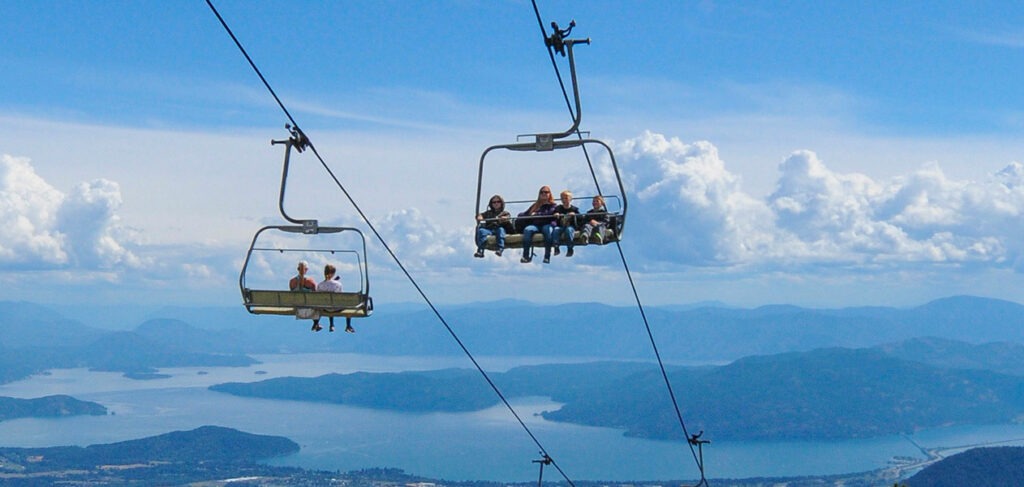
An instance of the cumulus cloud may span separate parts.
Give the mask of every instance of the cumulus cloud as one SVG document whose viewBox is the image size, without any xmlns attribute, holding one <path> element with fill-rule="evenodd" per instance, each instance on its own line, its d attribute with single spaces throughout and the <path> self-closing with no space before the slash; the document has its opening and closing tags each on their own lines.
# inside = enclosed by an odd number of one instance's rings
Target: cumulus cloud
<svg viewBox="0 0 1024 487">
<path fill-rule="evenodd" d="M 53 187 L 37 174 L 27 159 L 4 155 L 0 161 L 0 267 L 23 269 L 52 269 L 67 268 L 96 270 L 120 267 L 137 267 L 141 261 L 125 246 L 131 238 L 115 213 L 122 203 L 119 184 L 103 179 L 79 184 L 66 194 Z"/>
<path fill-rule="evenodd" d="M 752 264 L 784 267 L 793 265 L 891 267 L 933 263 L 1021 268 L 1021 215 L 1024 204 L 1024 165 L 1014 162 L 982 181 L 953 181 L 935 164 L 928 164 L 913 173 L 881 182 L 864 174 L 832 172 L 812 151 L 796 151 L 781 162 L 774 192 L 764 198 L 755 198 L 744 192 L 739 177 L 729 172 L 714 146 L 707 142 L 686 143 L 649 132 L 620 144 L 619 151 L 631 198 L 627 238 L 635 238 L 647 259 L 699 266 Z"/>
<path fill-rule="evenodd" d="M 58 212 L 58 228 L 67 238 L 67 250 L 71 258 L 72 266 L 89 268 L 108 268 L 120 265 L 137 268 L 140 260 L 120 242 L 128 236 L 116 213 L 122 202 L 118 183 L 103 179 L 99 179 L 86 183 L 80 183 L 66 197 Z"/>
<path fill-rule="evenodd" d="M 701 265 L 708 265 L 743 261 L 760 252 L 770 251 L 773 246 L 773 214 L 765 205 L 742 191 L 739 178 L 727 170 L 715 147 L 706 141 L 687 145 L 675 138 L 669 139 L 659 134 L 647 132 L 640 137 L 626 141 L 620 148 L 623 171 L 627 175 L 625 184 L 631 203 L 626 232 L 643 241 L 641 247 L 646 255 L 657 259 Z"/>
<path fill-rule="evenodd" d="M 445 266 L 452 263 L 451 259 L 458 259 L 465 263 L 463 256 L 469 255 L 471 231 L 460 229 L 445 229 L 426 216 L 418 208 L 408 208 L 389 213 L 375 225 L 391 248 L 404 263 L 419 267 L 432 266 Z"/>
<path fill-rule="evenodd" d="M 64 249 L 64 237 L 56 230 L 57 212 L 64 199 L 63 195 L 37 175 L 27 159 L 4 155 L 0 161 L 0 263 L 6 266 L 27 266 L 34 264 L 45 266 L 57 266 L 67 262 L 67 255 Z"/>
</svg>

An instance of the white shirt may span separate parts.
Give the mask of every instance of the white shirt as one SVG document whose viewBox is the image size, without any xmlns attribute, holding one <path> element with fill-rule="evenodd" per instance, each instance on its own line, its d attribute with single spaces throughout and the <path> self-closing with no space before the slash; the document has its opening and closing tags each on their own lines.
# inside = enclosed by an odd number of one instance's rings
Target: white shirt
<svg viewBox="0 0 1024 487">
<path fill-rule="evenodd" d="M 342 292 L 342 285 L 340 279 L 331 279 L 329 280 L 325 280 L 319 283 L 316 287 L 316 291 L 337 292 Z"/>
</svg>

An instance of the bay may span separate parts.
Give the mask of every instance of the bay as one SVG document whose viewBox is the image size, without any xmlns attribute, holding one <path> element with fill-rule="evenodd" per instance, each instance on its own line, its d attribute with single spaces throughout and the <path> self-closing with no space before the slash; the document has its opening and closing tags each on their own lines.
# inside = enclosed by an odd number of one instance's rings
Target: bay
<svg viewBox="0 0 1024 487">
<path fill-rule="evenodd" d="M 311 377 L 334 372 L 390 372 L 467 366 L 464 358 L 390 357 L 350 354 L 257 355 L 261 363 L 249 367 L 175 368 L 159 370 L 170 378 L 135 381 L 114 373 L 65 368 L 0 386 L 0 396 L 29 398 L 61 393 L 103 404 L 112 415 L 46 419 L 31 418 L 0 422 L 0 446 L 32 447 L 110 443 L 210 425 L 229 427 L 252 433 L 285 436 L 301 444 L 300 452 L 267 463 L 334 471 L 393 466 L 414 474 L 451 480 L 531 481 L 537 479 L 539 448 L 504 405 L 468 413 L 409 414 L 330 404 L 237 397 L 207 390 L 208 385 L 232 381 L 248 382 L 283 376 Z M 934 448 L 1002 441 L 1024 445 L 1024 425 L 999 425 L 926 430 L 907 438 L 896 436 L 859 440 L 825 441 L 717 441 L 705 446 L 704 457 L 708 477 L 735 478 L 838 474 L 883 468 L 895 456 L 923 458 L 918 446 Z M 624 437 L 620 430 L 572 425 L 544 420 L 538 413 L 560 407 L 546 397 L 511 399 L 514 409 L 563 471 L 573 480 L 634 480 L 689 479 L 698 477 L 693 454 L 686 444 Z M 479 361 L 486 370 L 501 371 L 520 365 L 571 362 L 551 357 L 480 357 Z M 561 477 L 549 466 L 544 478 L 557 481 Z"/>
</svg>

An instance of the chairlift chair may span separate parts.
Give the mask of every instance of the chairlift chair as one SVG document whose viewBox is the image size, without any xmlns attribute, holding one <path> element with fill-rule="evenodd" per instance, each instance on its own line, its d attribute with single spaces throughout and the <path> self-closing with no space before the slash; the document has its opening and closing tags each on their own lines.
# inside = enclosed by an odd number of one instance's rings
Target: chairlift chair
<svg viewBox="0 0 1024 487">
<path fill-rule="evenodd" d="M 245 307 L 251 314 L 293 315 L 304 318 L 315 315 L 354 318 L 360 318 L 370 316 L 373 310 L 373 301 L 369 294 L 369 284 L 366 262 L 363 257 L 366 252 L 364 235 L 357 229 L 348 227 L 318 227 L 316 234 L 339 234 L 345 232 L 353 232 L 358 235 L 362 243 L 361 253 L 353 249 L 322 247 L 265 247 L 257 245 L 264 231 L 283 232 L 287 234 L 309 234 L 303 226 L 283 226 L 266 226 L 260 229 L 254 237 L 241 272 L 239 281 Z M 353 256 L 360 276 L 358 290 L 341 292 L 303 291 L 293 291 L 286 289 L 254 289 L 247 284 L 247 274 L 254 256 L 262 252 L 299 255 L 294 259 L 278 263 L 283 265 L 309 259 L 309 255 L 322 255 L 329 260 L 335 260 L 344 254 Z M 351 286 L 351 280 L 345 279 L 344 285 Z M 287 288 L 287 281 L 282 279 L 282 287 Z"/>
<path fill-rule="evenodd" d="M 298 127 L 286 126 L 292 134 L 288 140 L 272 141 L 273 145 L 284 144 L 286 148 L 279 199 L 279 209 L 283 217 L 295 225 L 274 225 L 261 227 L 254 235 L 239 276 L 239 284 L 245 308 L 252 314 L 293 315 L 299 318 L 310 318 L 320 316 L 354 318 L 369 317 L 373 310 L 373 301 L 369 294 L 369 280 L 365 237 L 361 231 L 353 227 L 319 226 L 317 220 L 292 218 L 283 208 L 292 149 L 302 152 L 308 145 L 308 140 Z M 275 289 L 265 285 L 260 288 L 253 288 L 247 283 L 253 257 L 262 254 L 275 255 L 291 254 L 301 256 L 290 261 L 292 265 L 310 255 L 323 256 L 330 260 L 346 256 L 356 262 L 352 268 L 358 270 L 359 290 L 342 292 L 298 291 L 287 290 L 287 281 L 282 279 L 281 288 Z M 295 245 L 291 244 L 266 247 L 259 245 L 261 235 L 267 231 L 296 240 L 312 241 L 314 236 L 340 235 L 358 235 L 357 248 L 334 245 L 324 246 Z M 345 280 L 342 286 L 353 286 L 351 280 Z M 289 265 L 282 260 L 281 266 Z"/>
<path fill-rule="evenodd" d="M 581 119 L 581 105 L 574 60 L 573 47 L 577 44 L 589 44 L 591 39 L 562 39 L 556 27 L 556 34 L 551 35 L 558 38 L 548 42 L 549 47 L 562 47 L 568 55 L 575 105 L 573 124 L 568 130 L 558 133 L 531 134 L 533 142 L 496 145 L 487 148 L 480 157 L 476 200 L 476 216 L 484 212 L 488 203 L 483 200 L 482 188 L 484 177 L 484 166 L 488 155 L 495 151 L 540 152 L 578 148 L 586 149 L 588 145 L 601 147 L 607 154 L 614 172 L 619 191 L 619 195 L 607 195 L 602 193 L 595 176 L 596 193 L 605 199 L 606 205 L 610 202 L 618 202 L 618 209 L 607 212 L 608 224 L 602 239 L 593 238 L 588 240 L 579 232 L 574 240 L 574 246 L 603 245 L 622 240 L 627 210 L 627 200 L 623 184 L 612 149 L 602 140 L 580 137 L 569 140 L 570 135 L 577 134 Z M 523 248 L 522 233 L 515 232 L 507 235 L 505 239 L 505 248 Z M 491 234 L 484 243 L 484 249 L 497 250 L 496 237 Z M 533 245 L 543 245 L 543 235 L 539 232 L 533 236 Z M 519 221 L 513 223 L 517 229 L 525 226 L 523 220 L 533 217 L 512 217 Z M 578 196 L 573 200 L 589 200 L 591 196 Z M 525 199 L 506 203 L 526 203 Z M 477 228 L 489 222 L 477 222 Z M 558 244 L 565 245 L 564 236 Z M 537 218 L 550 219 L 550 215 Z M 581 205 L 581 210 L 581 214 L 586 212 Z"/>
</svg>

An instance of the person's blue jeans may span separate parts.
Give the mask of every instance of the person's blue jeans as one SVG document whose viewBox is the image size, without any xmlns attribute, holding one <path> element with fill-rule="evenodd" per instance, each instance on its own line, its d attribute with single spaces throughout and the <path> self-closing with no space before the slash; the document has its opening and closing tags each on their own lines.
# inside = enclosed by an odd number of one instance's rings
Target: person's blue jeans
<svg viewBox="0 0 1024 487">
<path fill-rule="evenodd" d="M 481 226 L 477 229 L 476 236 L 476 240 L 477 248 L 480 250 L 484 249 L 487 237 L 495 234 L 497 250 L 503 250 L 505 245 L 506 231 L 504 227 L 499 227 L 496 229 L 489 229 Z"/>
<path fill-rule="evenodd" d="M 550 223 L 539 228 L 535 225 L 525 225 L 527 227 L 522 229 L 522 257 L 529 258 L 533 249 L 534 251 L 534 234 L 540 231 L 544 238 L 544 246 L 547 251 L 551 253 L 551 248 L 549 243 L 551 240 L 551 233 L 554 228 Z"/>
<path fill-rule="evenodd" d="M 529 259 L 534 249 L 534 234 L 541 230 L 535 225 L 526 225 L 526 228 L 522 228 L 522 259 Z"/>
<path fill-rule="evenodd" d="M 557 247 L 559 240 L 563 234 L 567 242 L 567 249 L 573 249 L 574 244 L 575 228 L 571 226 L 567 226 L 563 227 L 554 227 L 552 234 L 552 240 Z"/>
<path fill-rule="evenodd" d="M 545 258 L 549 258 L 551 251 L 551 247 L 556 244 L 555 231 L 555 226 L 551 224 L 547 224 L 542 226 L 540 230 L 544 237 L 545 249 Z"/>
</svg>

